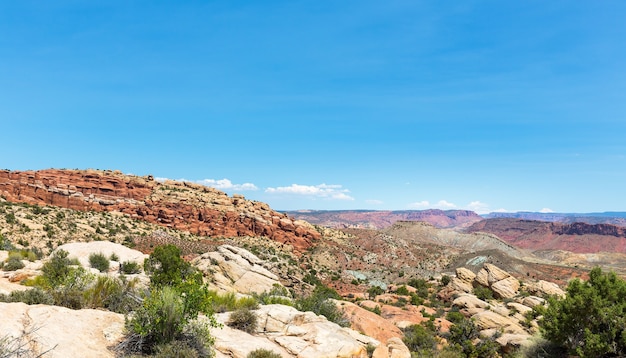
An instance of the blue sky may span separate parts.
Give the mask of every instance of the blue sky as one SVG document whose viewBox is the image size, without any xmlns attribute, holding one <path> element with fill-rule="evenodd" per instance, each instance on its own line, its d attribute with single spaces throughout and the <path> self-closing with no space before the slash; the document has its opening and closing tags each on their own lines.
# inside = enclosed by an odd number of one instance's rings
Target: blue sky
<svg viewBox="0 0 626 358">
<path fill-rule="evenodd" d="M 622 1 L 467 1 L 455 3 L 435 1 L 61 1 L 17 1 L 0 3 L 0 132 L 4 149 L 0 167 L 15 170 L 54 168 L 118 169 L 126 173 L 201 182 L 269 204 L 276 209 L 471 209 L 481 212 L 508 210 L 573 212 L 626 211 L 626 3 Z"/>
</svg>

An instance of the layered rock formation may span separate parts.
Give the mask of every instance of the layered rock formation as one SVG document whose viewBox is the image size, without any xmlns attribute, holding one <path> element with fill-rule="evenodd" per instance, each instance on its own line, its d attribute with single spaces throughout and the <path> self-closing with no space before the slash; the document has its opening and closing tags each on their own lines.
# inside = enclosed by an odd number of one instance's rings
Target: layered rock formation
<svg viewBox="0 0 626 358">
<path fill-rule="evenodd" d="M 321 236 L 312 226 L 304 222 L 293 220 L 286 215 L 272 210 L 265 203 L 249 201 L 240 195 L 229 196 L 218 190 L 193 183 L 170 181 L 162 183 L 155 181 L 151 176 L 143 177 L 125 175 L 119 172 L 88 170 L 60 170 L 51 169 L 38 171 L 16 171 L 0 170 L 0 195 L 9 201 L 40 205 L 53 205 L 83 211 L 97 211 L 120 212 L 133 218 L 187 231 L 202 236 L 220 236 L 227 237 L 250 236 L 264 236 L 281 243 L 289 244 L 299 251 L 307 249 Z"/>
<path fill-rule="evenodd" d="M 470 232 L 481 232 L 494 234 L 503 240 L 519 247 L 532 250 L 565 250 L 577 253 L 588 253 L 607 252 L 626 253 L 626 228 L 608 224 L 589 224 L 580 222 L 571 224 L 504 218 L 493 218 L 474 223 L 466 230 Z"/>
</svg>

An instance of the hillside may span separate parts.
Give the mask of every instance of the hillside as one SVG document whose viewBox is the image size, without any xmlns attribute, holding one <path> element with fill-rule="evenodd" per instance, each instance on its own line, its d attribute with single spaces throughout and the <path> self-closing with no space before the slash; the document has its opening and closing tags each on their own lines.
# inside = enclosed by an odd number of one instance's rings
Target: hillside
<svg viewBox="0 0 626 358">
<path fill-rule="evenodd" d="M 488 219 L 499 218 L 510 218 L 528 220 L 533 220 L 566 223 L 573 223 L 580 222 L 590 224 L 608 224 L 626 227 L 626 212 L 612 212 L 590 213 L 551 213 L 529 212 L 520 212 L 508 213 L 494 212 L 483 216 Z"/>
<path fill-rule="evenodd" d="M 533 250 L 565 250 L 577 253 L 596 253 L 601 252 L 626 253 L 626 228 L 607 224 L 595 224 L 577 223 L 569 224 L 507 218 L 488 219 L 475 223 L 467 228 L 467 232 L 484 232 L 493 234 L 505 241 L 518 247 Z"/>
<path fill-rule="evenodd" d="M 11 202 L 41 205 L 51 205 L 86 212 L 90 211 L 120 213 L 130 218 L 157 224 L 164 227 L 186 231 L 198 236 L 225 237 L 262 236 L 267 237 L 277 242 L 291 245 L 297 250 L 305 250 L 320 238 L 319 232 L 306 223 L 294 220 L 284 214 L 271 210 L 266 203 L 250 201 L 239 195 L 231 197 L 218 190 L 193 183 L 172 181 L 158 182 L 151 176 L 142 177 L 127 175 L 114 171 L 80 170 L 60 170 L 50 169 L 38 171 L 0 171 L 0 196 Z"/>
<path fill-rule="evenodd" d="M 483 219 L 473 211 L 461 210 L 442 210 L 432 209 L 430 210 L 377 211 L 363 210 L 345 210 L 323 211 L 312 210 L 290 211 L 286 212 L 289 216 L 318 225 L 334 228 L 352 228 L 383 229 L 388 227 L 399 221 L 421 221 L 429 223 L 438 228 L 452 228 L 465 227 Z"/>
</svg>

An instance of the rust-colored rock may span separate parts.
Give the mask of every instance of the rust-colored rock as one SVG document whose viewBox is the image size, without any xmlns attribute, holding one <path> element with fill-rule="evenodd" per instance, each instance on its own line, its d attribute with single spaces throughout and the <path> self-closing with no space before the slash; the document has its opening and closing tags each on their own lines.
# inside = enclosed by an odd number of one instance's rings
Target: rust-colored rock
<svg viewBox="0 0 626 358">
<path fill-rule="evenodd" d="M 163 183 L 155 181 L 151 176 L 142 177 L 126 175 L 116 171 L 82 170 L 63 170 L 49 169 L 37 171 L 16 171 L 0 170 L 0 194 L 8 201 L 26 203 L 36 205 L 53 205 L 83 211 L 97 211 L 120 212 L 134 218 L 186 231 L 203 236 L 221 236 L 228 237 L 251 236 L 264 236 L 281 243 L 292 245 L 297 252 L 305 250 L 321 236 L 313 227 L 303 222 L 293 220 L 286 215 L 272 210 L 265 204 L 246 200 L 240 195 L 232 197 L 218 190 L 193 183 L 169 181 Z"/>
</svg>

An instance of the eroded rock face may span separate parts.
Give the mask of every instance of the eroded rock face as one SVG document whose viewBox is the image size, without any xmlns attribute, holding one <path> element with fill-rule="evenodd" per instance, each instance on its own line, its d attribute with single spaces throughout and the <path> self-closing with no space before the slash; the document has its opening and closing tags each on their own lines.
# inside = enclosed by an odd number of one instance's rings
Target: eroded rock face
<svg viewBox="0 0 626 358">
<path fill-rule="evenodd" d="M 306 250 L 313 242 L 321 237 L 313 227 L 303 222 L 294 220 L 281 213 L 271 210 L 267 204 L 247 200 L 239 195 L 231 197 L 218 190 L 193 183 L 169 181 L 163 183 L 155 181 L 152 177 L 141 177 L 125 175 L 119 172 L 88 170 L 60 170 L 50 169 L 38 171 L 16 171 L 0 170 L 0 194 L 10 201 L 41 205 L 53 205 L 83 211 L 93 210 L 97 211 L 120 212 L 135 218 L 165 226 L 188 231 L 201 236 L 223 236 L 228 237 L 251 236 L 266 236 L 278 242 L 292 245 L 298 251 Z"/>
<path fill-rule="evenodd" d="M 203 272 L 209 280 L 209 284 L 211 288 L 223 292 L 235 292 L 247 294 L 269 292 L 276 285 L 283 287 L 277 276 L 262 266 L 263 261 L 245 249 L 227 245 L 218 246 L 217 251 L 205 253 L 190 262 Z"/>
<path fill-rule="evenodd" d="M 318 316 L 311 312 L 301 312 L 292 307 L 281 305 L 266 305 L 253 312 L 257 314 L 259 325 L 257 331 L 252 335 L 232 329 L 226 326 L 222 329 L 216 328 L 211 331 L 216 339 L 215 347 L 222 356 L 243 357 L 259 347 L 264 347 L 285 357 L 314 358 L 332 357 L 359 358 L 367 358 L 367 353 L 365 347 L 368 343 L 378 345 L 378 341 L 347 328 L 343 328 L 327 320 L 322 316 Z M 217 314 L 218 321 L 225 323 L 230 313 Z"/>
<path fill-rule="evenodd" d="M 531 283 L 527 285 L 527 290 L 532 293 L 539 296 L 545 296 L 554 295 L 560 297 L 565 297 L 565 292 L 557 284 L 541 280 Z"/>
<path fill-rule="evenodd" d="M 120 314 L 99 310 L 86 309 L 82 310 L 72 310 L 67 308 L 55 306 L 37 305 L 30 306 L 23 303 L 0 303 L 0 336 L 23 337 L 25 342 L 31 341 L 29 345 L 33 353 L 40 354 L 51 349 L 53 349 L 44 356 L 52 358 L 77 357 L 75 356 L 96 358 L 107 357 L 115 357 L 114 353 L 107 348 L 115 344 L 122 338 L 124 325 L 124 316 Z M 28 332 L 24 336 L 23 332 Z"/>
</svg>

